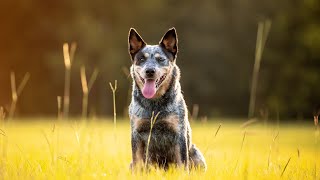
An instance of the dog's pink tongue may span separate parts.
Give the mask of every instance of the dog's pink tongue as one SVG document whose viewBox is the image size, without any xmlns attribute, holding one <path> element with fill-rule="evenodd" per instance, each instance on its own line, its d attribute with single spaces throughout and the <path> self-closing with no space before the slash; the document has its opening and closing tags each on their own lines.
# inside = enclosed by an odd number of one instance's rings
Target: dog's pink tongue
<svg viewBox="0 0 320 180">
<path fill-rule="evenodd" d="M 146 80 L 146 81 L 142 90 L 142 93 L 144 97 L 150 99 L 155 95 L 156 91 L 156 89 L 155 80 L 151 80 L 150 79 Z"/>
</svg>

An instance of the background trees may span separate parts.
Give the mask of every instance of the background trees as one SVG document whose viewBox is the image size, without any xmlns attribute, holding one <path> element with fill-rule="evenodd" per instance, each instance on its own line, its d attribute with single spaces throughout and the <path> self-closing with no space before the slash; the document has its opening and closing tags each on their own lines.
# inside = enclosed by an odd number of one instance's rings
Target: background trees
<svg viewBox="0 0 320 180">
<path fill-rule="evenodd" d="M 0 106 L 10 103 L 10 71 L 14 70 L 18 79 L 27 71 L 31 73 L 31 79 L 24 91 L 18 106 L 18 112 L 20 116 L 49 115 L 56 115 L 56 96 L 63 94 L 63 84 L 64 70 L 62 50 L 62 43 L 75 41 L 78 45 L 73 68 L 72 67 L 71 114 L 80 115 L 81 109 L 81 88 L 79 70 L 81 65 L 85 65 L 89 74 L 95 67 L 99 68 L 100 73 L 89 99 L 90 111 L 102 116 L 111 115 L 112 109 L 111 95 L 107 82 L 118 79 L 118 109 L 122 110 L 126 109 L 130 84 L 122 69 L 130 67 L 130 60 L 127 51 L 127 33 L 130 27 L 135 27 L 149 44 L 157 43 L 168 28 L 174 26 L 178 29 L 180 51 L 177 62 L 182 70 L 182 86 L 188 105 L 199 104 L 201 115 L 216 116 L 247 116 L 251 77 L 254 58 L 257 23 L 267 18 L 272 21 L 272 26 L 263 56 L 258 88 L 257 116 L 261 109 L 269 110 L 269 115 L 275 117 L 278 111 L 281 117 L 289 118 L 310 116 L 319 99 L 320 77 L 318 70 L 320 63 L 320 5 L 318 0 L 298 1 L 271 1 L 265 0 L 257 1 L 251 0 L 229 1 L 220 0 L 186 1 L 179 0 L 175 1 L 162 0 L 152 1 L 106 1 L 98 0 L 86 1 L 44 1 L 36 0 L 30 2 L 20 1 L 1 1 L 0 12 L 0 85 Z"/>
</svg>

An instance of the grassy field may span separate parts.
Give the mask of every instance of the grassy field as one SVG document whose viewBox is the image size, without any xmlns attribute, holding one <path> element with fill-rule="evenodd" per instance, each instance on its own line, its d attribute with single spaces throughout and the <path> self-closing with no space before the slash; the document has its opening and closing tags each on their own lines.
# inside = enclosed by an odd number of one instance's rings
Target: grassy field
<svg viewBox="0 0 320 180">
<path fill-rule="evenodd" d="M 257 123 L 241 129 L 240 123 L 231 123 L 233 119 L 215 119 L 207 123 L 192 123 L 193 133 L 193 141 L 202 151 L 207 161 L 208 169 L 206 173 L 194 171 L 188 173 L 179 169 L 171 169 L 167 172 L 155 169 L 147 173 L 140 172 L 132 174 L 128 169 L 131 159 L 130 136 L 129 120 L 119 120 L 116 131 L 114 131 L 112 120 L 94 120 L 82 121 L 70 120 L 66 122 L 58 122 L 54 119 L 38 120 L 13 121 L 2 124 L 0 139 L 1 144 L 0 151 L 1 158 L 0 175 L 1 179 L 205 179 L 315 179 L 320 179 L 320 167 L 319 148 L 316 143 L 315 129 L 311 121 L 307 124 L 281 124 L 279 128 L 271 125 L 267 126 Z M 215 135 L 220 123 L 222 124 L 219 132 Z"/>
</svg>

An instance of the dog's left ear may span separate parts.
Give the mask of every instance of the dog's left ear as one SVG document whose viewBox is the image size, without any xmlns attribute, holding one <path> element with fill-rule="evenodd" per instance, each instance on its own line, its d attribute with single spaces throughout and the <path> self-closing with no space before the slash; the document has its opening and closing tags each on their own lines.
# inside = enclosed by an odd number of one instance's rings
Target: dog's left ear
<svg viewBox="0 0 320 180">
<path fill-rule="evenodd" d="M 173 27 L 174 28 L 169 29 L 162 38 L 159 43 L 160 45 L 161 46 L 167 50 L 171 53 L 172 53 L 175 59 L 178 51 L 178 39 L 176 31 L 177 30 Z"/>
</svg>

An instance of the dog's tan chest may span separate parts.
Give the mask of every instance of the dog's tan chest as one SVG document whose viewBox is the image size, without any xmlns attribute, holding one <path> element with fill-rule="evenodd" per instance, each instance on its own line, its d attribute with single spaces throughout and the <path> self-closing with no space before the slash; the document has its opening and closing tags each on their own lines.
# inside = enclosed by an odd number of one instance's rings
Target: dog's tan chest
<svg viewBox="0 0 320 180">
<path fill-rule="evenodd" d="M 157 118 L 153 127 L 153 132 L 154 130 L 161 133 L 166 133 L 166 131 L 171 131 L 177 133 L 179 132 L 179 127 L 180 129 L 179 122 L 179 117 L 176 115 L 169 115 L 169 116 L 158 119 Z M 139 133 L 145 132 L 149 132 L 150 130 L 151 124 L 151 120 L 137 117 L 133 117 L 131 120 L 132 122 L 134 132 L 135 131 Z"/>
</svg>

